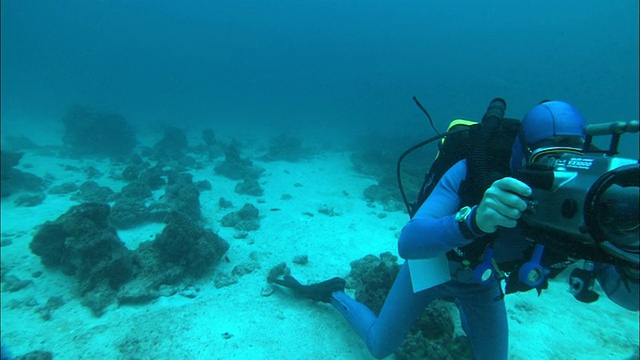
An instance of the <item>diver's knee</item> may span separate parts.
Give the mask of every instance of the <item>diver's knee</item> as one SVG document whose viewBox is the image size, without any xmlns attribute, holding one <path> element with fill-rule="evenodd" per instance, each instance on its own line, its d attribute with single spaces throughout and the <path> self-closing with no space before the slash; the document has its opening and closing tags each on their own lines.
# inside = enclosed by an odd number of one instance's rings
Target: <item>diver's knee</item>
<svg viewBox="0 0 640 360">
<path fill-rule="evenodd" d="M 332 293 L 330 301 L 333 306 L 341 313 L 342 313 L 359 335 L 364 341 L 371 355 L 378 359 L 382 359 L 390 355 L 395 351 L 399 344 L 391 344 L 397 340 L 389 338 L 383 334 L 379 334 L 375 326 L 375 316 L 371 310 L 365 306 L 341 291 Z"/>
<path fill-rule="evenodd" d="M 370 333 L 370 334 L 367 338 L 367 347 L 371 355 L 377 359 L 383 359 L 390 355 L 394 353 L 394 352 L 398 346 L 396 345 L 392 345 L 386 342 Z"/>
<path fill-rule="evenodd" d="M 368 347 L 370 353 L 374 358 L 379 359 L 383 359 L 393 354 L 394 350 L 392 350 L 381 348 L 376 348 Z"/>
</svg>

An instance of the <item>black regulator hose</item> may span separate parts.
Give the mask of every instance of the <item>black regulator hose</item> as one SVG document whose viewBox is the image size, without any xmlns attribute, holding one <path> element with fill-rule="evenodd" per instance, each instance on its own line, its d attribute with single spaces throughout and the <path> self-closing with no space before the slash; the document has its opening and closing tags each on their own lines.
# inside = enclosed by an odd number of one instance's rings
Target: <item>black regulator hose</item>
<svg viewBox="0 0 640 360">
<path fill-rule="evenodd" d="M 407 156 L 412 152 L 428 144 L 447 136 L 452 134 L 458 132 L 458 130 L 452 130 L 443 134 L 439 133 L 439 131 L 437 135 L 419 143 L 411 147 L 401 154 L 396 164 L 396 177 L 398 184 L 399 189 L 408 214 L 412 216 L 413 212 L 410 204 L 407 198 L 402 182 L 402 178 L 401 173 L 402 173 L 401 166 L 403 159 Z"/>
<path fill-rule="evenodd" d="M 469 169 L 471 173 L 471 178 L 475 180 L 475 185 L 478 191 L 483 191 L 491 186 L 492 182 L 496 180 L 492 176 L 490 169 L 489 158 L 487 151 L 488 144 L 491 137 L 499 128 L 504 117 L 506 109 L 506 101 L 501 98 L 495 98 L 490 103 L 481 121 L 482 127 L 479 137 L 469 159 L 470 163 Z"/>
</svg>

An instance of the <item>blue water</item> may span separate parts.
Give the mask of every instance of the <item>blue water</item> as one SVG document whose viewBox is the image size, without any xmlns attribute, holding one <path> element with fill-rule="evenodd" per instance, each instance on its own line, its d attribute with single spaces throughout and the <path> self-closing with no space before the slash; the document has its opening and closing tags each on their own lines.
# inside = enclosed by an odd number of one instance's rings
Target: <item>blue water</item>
<svg viewBox="0 0 640 360">
<path fill-rule="evenodd" d="M 69 1 L 11 0 L 2 2 L 2 119 L 60 119 L 71 104 L 80 103 L 123 114 L 131 123 L 157 122 L 191 127 L 220 126 L 231 121 L 241 128 L 268 126 L 278 130 L 301 129 L 317 133 L 317 137 L 355 135 L 375 129 L 431 135 L 423 115 L 410 100 L 414 94 L 425 104 L 441 129 L 455 116 L 480 117 L 492 97 L 503 96 L 509 103 L 508 115 L 519 118 L 540 99 L 564 99 L 576 105 L 590 122 L 638 119 L 638 1 L 630 0 L 610 2 L 594 1 L 378 1 Z M 622 144 L 631 156 L 637 154 L 637 137 L 631 137 Z"/>
</svg>

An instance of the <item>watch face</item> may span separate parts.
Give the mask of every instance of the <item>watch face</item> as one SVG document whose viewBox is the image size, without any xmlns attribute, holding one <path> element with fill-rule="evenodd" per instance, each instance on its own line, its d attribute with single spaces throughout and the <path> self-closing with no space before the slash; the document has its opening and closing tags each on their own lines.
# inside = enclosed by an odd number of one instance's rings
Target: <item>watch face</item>
<svg viewBox="0 0 640 360">
<path fill-rule="evenodd" d="M 466 206 L 462 208 L 456 213 L 455 220 L 458 222 L 462 222 L 466 219 L 469 214 L 471 210 L 471 208 L 467 206 Z"/>
</svg>

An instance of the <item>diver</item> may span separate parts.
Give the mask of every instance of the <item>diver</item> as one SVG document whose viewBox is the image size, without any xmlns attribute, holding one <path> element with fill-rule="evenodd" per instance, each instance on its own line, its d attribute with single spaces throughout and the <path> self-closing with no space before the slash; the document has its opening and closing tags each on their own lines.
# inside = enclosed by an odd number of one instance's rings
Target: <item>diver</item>
<svg viewBox="0 0 640 360">
<path fill-rule="evenodd" d="M 289 275 L 281 279 L 268 279 L 273 283 L 286 287 L 303 297 L 332 304 L 346 319 L 364 341 L 373 357 L 383 358 L 393 353 L 403 342 L 414 323 L 429 304 L 436 299 L 453 298 L 461 316 L 462 327 L 468 337 L 475 359 L 508 359 L 508 328 L 503 289 L 500 280 L 479 269 L 488 263 L 490 268 L 506 267 L 515 273 L 539 250 L 532 241 L 527 240 L 519 226 L 519 220 L 528 207 L 527 197 L 532 194 L 532 187 L 508 175 L 493 182 L 474 205 L 465 207 L 460 194 L 461 184 L 468 174 L 468 160 L 462 160 L 449 169 L 440 180 L 433 191 L 402 230 L 398 244 L 398 254 L 405 260 L 378 316 L 344 292 L 345 282 L 342 278 L 334 278 L 317 284 L 303 285 Z M 580 148 L 584 141 L 585 120 L 572 105 L 561 101 L 547 101 L 537 105 L 525 115 L 512 150 L 511 170 L 516 171 L 528 161 L 531 153 L 540 147 Z M 637 275 L 612 265 L 595 263 L 593 267 L 593 275 L 609 298 L 617 304 L 631 311 L 638 311 L 638 293 L 639 287 Z M 446 275 L 439 280 L 430 279 L 430 284 L 417 289 L 416 283 L 421 275 L 442 272 L 442 268 L 420 272 L 410 265 L 424 259 L 433 259 L 444 258 Z M 548 285 L 547 281 L 530 286 L 517 281 L 510 283 L 508 279 L 506 293 L 536 288 L 539 292 Z M 480 265 L 465 254 L 465 249 L 476 244 L 483 244 Z M 545 256 L 555 257 L 550 264 L 570 264 L 552 251 L 545 251 Z M 563 267 L 551 271 L 561 272 Z"/>
</svg>

